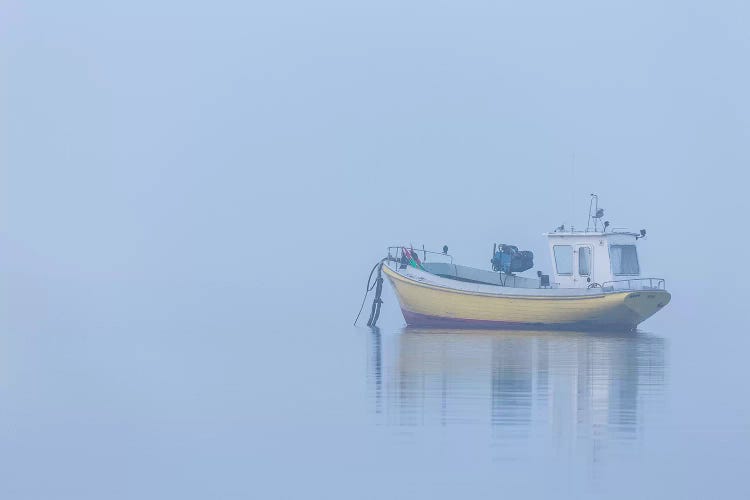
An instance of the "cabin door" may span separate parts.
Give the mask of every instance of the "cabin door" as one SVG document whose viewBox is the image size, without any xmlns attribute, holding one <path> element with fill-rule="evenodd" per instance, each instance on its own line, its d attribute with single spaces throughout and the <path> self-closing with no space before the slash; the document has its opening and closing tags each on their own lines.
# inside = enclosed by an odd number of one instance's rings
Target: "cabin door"
<svg viewBox="0 0 750 500">
<path fill-rule="evenodd" d="M 576 256 L 574 245 L 562 244 L 557 244 L 552 246 L 555 269 L 555 282 L 558 287 L 563 288 L 572 288 L 577 286 L 575 281 L 577 281 L 575 264 Z"/>
<path fill-rule="evenodd" d="M 573 286 L 583 288 L 587 287 L 592 282 L 594 282 L 593 273 L 593 247 L 590 245 L 576 245 L 574 252 L 574 256 L 575 272 L 573 280 L 574 282 Z"/>
</svg>

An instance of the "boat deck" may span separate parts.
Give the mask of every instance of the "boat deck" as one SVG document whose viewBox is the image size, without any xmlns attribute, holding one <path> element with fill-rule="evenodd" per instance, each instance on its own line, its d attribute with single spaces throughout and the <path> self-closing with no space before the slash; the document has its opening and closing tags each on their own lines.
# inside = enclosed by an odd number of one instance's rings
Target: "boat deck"
<svg viewBox="0 0 750 500">
<path fill-rule="evenodd" d="M 479 269 L 450 263 L 436 262 L 426 262 L 422 264 L 426 271 L 435 275 L 446 278 L 459 281 L 517 288 L 527 288 L 540 289 L 540 279 L 526 277 Z"/>
<path fill-rule="evenodd" d="M 424 270 L 409 266 L 403 268 L 396 262 L 391 261 L 386 263 L 389 269 L 402 276 L 420 283 L 461 292 L 500 296 L 555 297 L 592 297 L 627 291 L 645 291 L 664 290 L 664 279 L 648 278 L 629 279 L 605 283 L 600 286 L 589 288 L 540 287 L 538 279 L 509 275 L 453 264 L 432 262 L 423 264 Z"/>
<path fill-rule="evenodd" d="M 390 270 L 408 279 L 424 284 L 468 293 L 501 296 L 572 296 L 600 296 L 608 292 L 600 288 L 539 288 L 538 280 L 521 277 L 515 277 L 520 285 L 521 280 L 527 280 L 524 284 L 534 281 L 538 283 L 536 287 L 526 286 L 512 286 L 512 276 L 508 276 L 508 281 L 505 285 L 497 284 L 482 282 L 470 281 L 466 279 L 457 279 L 436 274 L 410 266 L 402 269 L 397 263 L 391 262 L 387 263 Z M 460 266 L 453 264 L 447 264 L 448 266 L 455 267 L 466 276 L 469 270 L 498 275 L 498 273 Z M 435 262 L 424 267 L 434 269 Z M 442 272 L 447 270 L 441 267 Z"/>
</svg>

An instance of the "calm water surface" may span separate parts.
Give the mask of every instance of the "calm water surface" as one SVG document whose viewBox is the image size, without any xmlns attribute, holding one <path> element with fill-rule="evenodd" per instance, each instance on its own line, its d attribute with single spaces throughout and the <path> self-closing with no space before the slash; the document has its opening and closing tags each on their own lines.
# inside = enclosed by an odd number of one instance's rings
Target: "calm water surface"
<svg viewBox="0 0 750 500">
<path fill-rule="evenodd" d="M 446 489 L 426 487 L 436 496 L 460 495 L 462 489 L 449 480 L 452 468 L 472 478 L 467 482 L 457 481 L 474 494 L 489 498 L 504 491 L 539 497 L 703 498 L 720 493 L 732 498 L 745 498 L 750 490 L 741 470 L 750 464 L 748 450 L 747 391 L 730 378 L 722 379 L 739 357 L 702 339 L 694 346 L 696 330 L 683 330 L 687 335 L 672 340 L 654 333 L 616 334 L 600 333 L 435 330 L 406 328 L 373 329 L 367 333 L 367 384 L 372 420 L 402 453 L 409 455 L 420 449 L 414 468 L 438 466 L 436 481 Z M 691 356 L 672 366 L 673 343 L 681 343 L 677 351 Z M 720 355 L 727 364 L 716 365 Z M 740 412 L 726 413 L 733 406 Z"/>
<path fill-rule="evenodd" d="M 627 335 L 555 332 L 423 330 L 404 328 L 397 310 L 385 309 L 380 329 L 353 327 L 334 301 L 313 300 L 300 290 L 293 314 L 283 315 L 273 290 L 265 296 L 241 287 L 218 284 L 180 288 L 171 283 L 71 288 L 60 283 L 43 289 L 17 287 L 18 293 L 7 296 L 0 357 L 0 492 L 3 498 L 496 498 L 510 495 L 527 498 L 748 498 L 750 491 L 746 477 L 750 455 L 750 407 L 745 372 L 748 341 L 736 320 L 706 323 L 703 315 L 673 314 L 651 330 Z"/>
<path fill-rule="evenodd" d="M 386 336 L 377 328 L 371 332 L 372 351 L 368 361 L 369 386 L 375 413 L 383 424 L 403 426 L 430 426 L 473 425 L 489 427 L 499 457 L 507 456 L 510 449 L 534 440 L 546 439 L 555 441 L 554 453 L 581 453 L 596 461 L 604 458 L 607 448 L 638 439 L 642 433 L 645 420 L 659 413 L 664 404 L 666 350 L 664 338 L 645 334 L 621 336 L 604 334 L 489 331 L 425 330 L 407 328 L 394 335 Z"/>
</svg>

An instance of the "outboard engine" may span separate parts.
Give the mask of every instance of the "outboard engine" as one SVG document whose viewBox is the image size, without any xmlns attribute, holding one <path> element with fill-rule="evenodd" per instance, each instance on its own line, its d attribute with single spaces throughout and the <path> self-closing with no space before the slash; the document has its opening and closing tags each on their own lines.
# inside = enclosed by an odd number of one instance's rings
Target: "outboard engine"
<svg viewBox="0 0 750 500">
<path fill-rule="evenodd" d="M 493 257 L 491 260 L 493 271 L 500 271 L 507 274 L 525 271 L 533 267 L 533 252 L 529 251 L 519 251 L 517 247 L 513 245 L 501 244 L 497 244 Z"/>
</svg>

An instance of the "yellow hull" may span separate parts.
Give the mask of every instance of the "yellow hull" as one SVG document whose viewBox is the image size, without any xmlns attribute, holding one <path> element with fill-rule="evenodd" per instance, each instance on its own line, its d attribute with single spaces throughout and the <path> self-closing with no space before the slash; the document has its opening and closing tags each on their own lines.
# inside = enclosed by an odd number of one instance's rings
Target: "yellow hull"
<svg viewBox="0 0 750 500">
<path fill-rule="evenodd" d="M 383 266 L 383 270 L 394 288 L 407 324 L 417 326 L 466 327 L 518 327 L 529 328 L 540 327 L 574 329 L 632 329 L 666 305 L 672 296 L 664 290 L 629 291 L 573 296 L 497 295 L 453 289 L 420 282 L 397 273 L 387 266 Z"/>
</svg>

